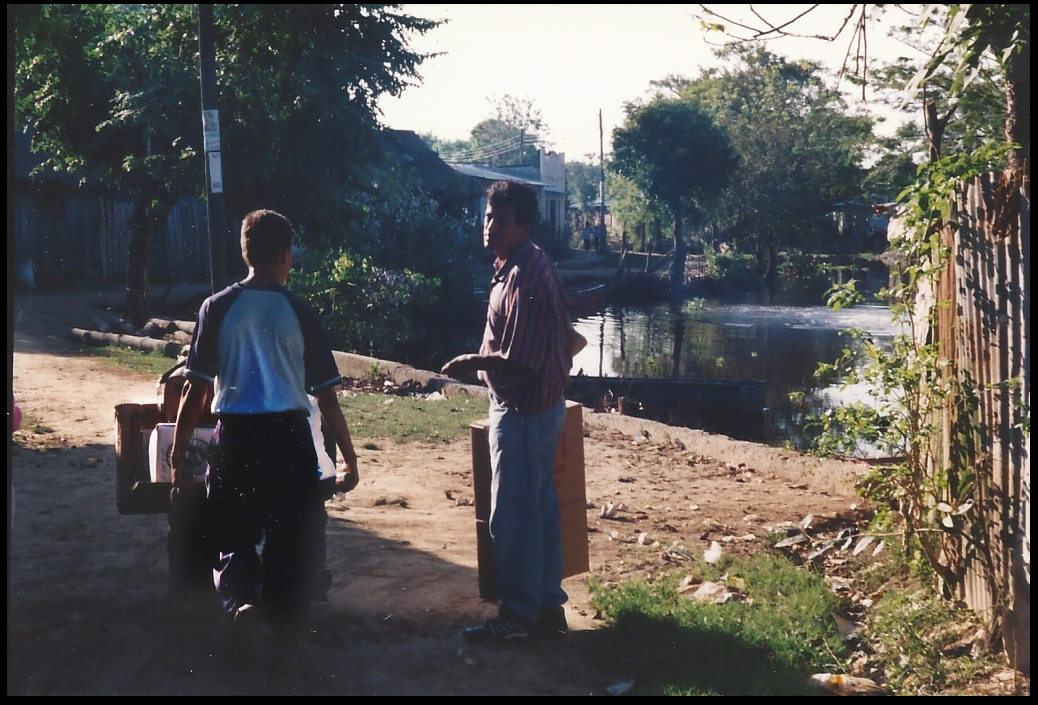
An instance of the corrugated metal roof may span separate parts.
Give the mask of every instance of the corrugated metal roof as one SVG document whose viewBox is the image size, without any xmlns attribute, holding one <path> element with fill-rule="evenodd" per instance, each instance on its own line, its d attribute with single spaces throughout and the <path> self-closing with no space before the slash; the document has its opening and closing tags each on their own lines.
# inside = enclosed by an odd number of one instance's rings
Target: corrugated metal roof
<svg viewBox="0 0 1038 705">
<path fill-rule="evenodd" d="M 511 180 L 534 186 L 547 187 L 551 185 L 544 182 L 521 177 L 510 173 L 495 170 L 489 167 L 466 164 L 452 163 L 448 162 L 448 165 L 459 173 L 468 176 L 493 181 Z"/>
</svg>

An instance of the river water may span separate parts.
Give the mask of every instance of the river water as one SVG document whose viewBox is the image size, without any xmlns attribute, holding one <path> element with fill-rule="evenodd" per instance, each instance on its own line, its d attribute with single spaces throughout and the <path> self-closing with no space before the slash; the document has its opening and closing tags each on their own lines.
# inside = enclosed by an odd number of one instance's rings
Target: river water
<svg viewBox="0 0 1038 705">
<path fill-rule="evenodd" d="M 820 362 L 834 362 L 845 348 L 855 349 L 857 343 L 841 331 L 852 327 L 870 332 L 880 344 L 899 332 L 886 306 L 870 304 L 834 312 L 821 304 L 821 295 L 794 295 L 778 296 L 775 304 L 754 303 L 744 299 L 707 300 L 638 307 L 607 306 L 601 312 L 578 319 L 575 326 L 588 340 L 588 347 L 574 358 L 573 374 L 583 373 L 592 376 L 663 377 L 766 380 L 766 410 L 756 418 L 714 412 L 661 420 L 720 433 L 736 438 L 782 446 L 788 442 L 795 448 L 804 448 L 803 426 L 807 417 L 844 402 L 868 399 L 867 390 L 856 386 L 841 389 L 844 380 L 831 374 L 818 379 L 814 374 Z M 803 400 L 793 401 L 788 397 L 792 392 L 804 392 Z"/>
</svg>

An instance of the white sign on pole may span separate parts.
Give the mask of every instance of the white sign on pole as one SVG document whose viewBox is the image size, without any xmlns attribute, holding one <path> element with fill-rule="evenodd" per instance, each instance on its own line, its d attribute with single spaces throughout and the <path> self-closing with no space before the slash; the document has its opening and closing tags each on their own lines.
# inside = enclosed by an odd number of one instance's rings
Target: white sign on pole
<svg viewBox="0 0 1038 705">
<path fill-rule="evenodd" d="M 210 180 L 211 193 L 223 193 L 222 178 L 221 154 L 218 150 L 214 152 L 207 152 Z"/>
<path fill-rule="evenodd" d="M 218 110 L 202 110 L 203 122 L 204 150 L 207 152 L 217 152 L 221 150 Z"/>
</svg>

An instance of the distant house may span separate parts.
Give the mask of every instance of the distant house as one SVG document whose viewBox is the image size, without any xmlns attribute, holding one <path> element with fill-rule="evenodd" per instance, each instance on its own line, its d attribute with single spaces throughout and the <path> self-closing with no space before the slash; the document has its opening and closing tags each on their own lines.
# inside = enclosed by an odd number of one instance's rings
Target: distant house
<svg viewBox="0 0 1038 705">
<path fill-rule="evenodd" d="M 461 191 L 466 204 L 465 209 L 475 226 L 481 225 L 486 206 L 486 191 L 493 182 L 504 180 L 513 180 L 530 185 L 537 190 L 541 224 L 534 237 L 551 252 L 566 242 L 566 187 L 564 154 L 539 150 L 539 164 L 534 166 L 494 167 L 472 164 L 448 163 L 462 178 Z"/>
</svg>

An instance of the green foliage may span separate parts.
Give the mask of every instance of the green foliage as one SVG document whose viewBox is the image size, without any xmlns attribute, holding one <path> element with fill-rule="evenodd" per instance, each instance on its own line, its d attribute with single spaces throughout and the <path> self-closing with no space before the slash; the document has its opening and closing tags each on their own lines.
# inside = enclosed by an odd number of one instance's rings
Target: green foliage
<svg viewBox="0 0 1038 705">
<path fill-rule="evenodd" d="M 408 49 L 408 36 L 429 31 L 438 23 L 400 13 L 393 5 L 219 5 L 214 9 L 222 150 L 228 217 L 239 218 L 254 208 L 273 208 L 289 216 L 307 240 L 339 241 L 352 213 L 344 193 L 348 186 L 367 183 L 367 167 L 372 162 L 377 132 L 377 99 L 384 94 L 395 95 L 418 80 L 417 68 L 425 56 Z M 52 155 L 44 165 L 99 176 L 108 188 L 143 199 L 155 209 L 153 215 L 160 223 L 180 195 L 204 193 L 199 86 L 197 22 L 192 5 L 22 5 L 15 12 L 15 112 L 17 123 L 33 129 L 33 148 Z"/>
<path fill-rule="evenodd" d="M 817 247 L 821 218 L 832 209 L 832 203 L 858 195 L 863 174 L 861 164 L 871 132 L 871 120 L 850 115 L 840 94 L 826 86 L 824 69 L 812 62 L 787 60 L 759 47 L 740 45 L 719 50 L 718 55 L 735 65 L 705 70 L 700 78 L 693 80 L 673 76 L 656 84 L 687 100 L 695 101 L 727 132 L 737 156 L 737 166 L 718 205 L 718 221 L 729 240 L 740 244 L 742 250 L 753 253 L 763 274 L 769 265 L 766 260 L 775 247 Z"/>
<path fill-rule="evenodd" d="M 586 162 L 576 161 L 567 161 L 565 166 L 567 190 L 578 206 L 573 214 L 575 221 L 573 225 L 575 230 L 582 229 L 584 221 L 596 222 L 597 208 L 600 204 L 600 186 L 601 176 L 600 167 L 596 165 L 590 159 Z M 607 182 L 607 195 L 609 191 Z"/>
<path fill-rule="evenodd" d="M 724 572 L 732 585 L 736 576 L 746 583 L 742 591 L 746 600 L 717 604 L 696 602 L 678 592 L 679 575 L 671 575 L 656 583 L 635 581 L 611 588 L 597 582 L 591 582 L 592 603 L 615 628 L 608 632 L 612 656 L 634 670 L 637 693 L 648 694 L 683 692 L 727 694 L 807 694 L 806 676 L 812 672 L 831 669 L 847 653 L 834 619 L 840 603 L 817 574 L 798 568 L 783 557 L 762 553 L 747 559 L 722 558 L 718 565 L 694 565 L 695 579 L 719 580 Z"/>
<path fill-rule="evenodd" d="M 464 398 L 431 400 L 420 397 L 410 397 L 375 394 L 361 394 L 355 396 L 338 398 L 349 424 L 351 435 L 358 439 L 389 439 L 397 443 L 420 441 L 436 443 L 447 442 L 468 437 L 470 423 L 488 415 L 488 401 Z M 376 451 L 379 446 L 369 440 L 362 447 Z"/>
<path fill-rule="evenodd" d="M 740 254 L 736 248 L 716 247 L 711 243 L 704 243 L 703 248 L 706 279 L 727 288 L 736 289 L 745 289 L 758 283 L 752 255 Z"/>
<path fill-rule="evenodd" d="M 399 360 L 405 359 L 426 332 L 420 328 L 423 315 L 437 300 L 441 282 L 410 271 L 391 271 L 376 266 L 367 258 L 358 258 L 341 250 L 328 259 L 308 252 L 304 272 L 293 272 L 288 283 L 289 288 L 308 302 L 320 316 L 334 349 Z"/>
<path fill-rule="evenodd" d="M 647 195 L 634 181 L 614 172 L 610 171 L 606 178 L 607 197 L 614 199 L 610 209 L 612 215 L 628 230 L 630 239 L 632 231 L 640 230 L 645 234 L 647 243 L 651 243 L 657 251 L 663 249 L 662 244 L 653 242 L 657 234 L 652 230 L 659 225 L 659 236 L 669 238 L 673 237 L 673 214 L 665 202 Z"/>
<path fill-rule="evenodd" d="M 735 160 L 728 137 L 701 107 L 690 101 L 667 99 L 658 94 L 650 103 L 642 105 L 631 103 L 625 105 L 626 118 L 624 125 L 615 129 L 613 135 L 614 156 L 611 168 L 632 181 L 649 196 L 667 204 L 681 226 L 681 216 L 685 213 L 697 225 L 709 211 L 713 201 L 724 187 Z"/>
</svg>

